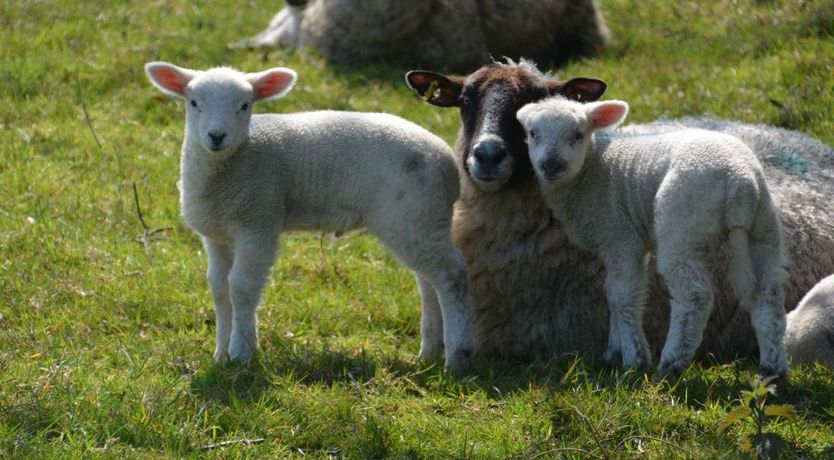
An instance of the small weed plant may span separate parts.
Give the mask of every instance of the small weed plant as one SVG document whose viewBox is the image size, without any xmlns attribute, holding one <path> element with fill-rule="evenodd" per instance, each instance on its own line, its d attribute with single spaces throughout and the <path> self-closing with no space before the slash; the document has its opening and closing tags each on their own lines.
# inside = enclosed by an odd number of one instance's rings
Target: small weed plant
<svg viewBox="0 0 834 460">
<path fill-rule="evenodd" d="M 755 432 L 742 437 L 739 442 L 739 448 L 743 452 L 752 454 L 754 459 L 775 459 L 779 457 L 785 446 L 785 439 L 779 434 L 764 431 L 765 427 L 771 419 L 780 418 L 796 419 L 796 412 L 794 406 L 787 404 L 768 404 L 768 395 L 776 395 L 776 385 L 772 383 L 776 376 L 763 378 L 758 375 L 749 378 L 750 390 L 742 391 L 739 404 L 726 415 L 720 422 L 719 428 L 722 432 L 733 425 L 744 424 L 745 420 L 751 420 L 755 428 Z"/>
</svg>

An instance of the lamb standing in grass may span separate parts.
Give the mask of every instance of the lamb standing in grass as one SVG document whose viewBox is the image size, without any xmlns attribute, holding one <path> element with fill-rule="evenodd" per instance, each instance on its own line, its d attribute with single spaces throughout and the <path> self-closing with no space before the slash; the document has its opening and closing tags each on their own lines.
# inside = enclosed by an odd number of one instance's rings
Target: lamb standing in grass
<svg viewBox="0 0 834 460">
<path fill-rule="evenodd" d="M 163 92 L 186 99 L 186 124 L 181 163 L 181 205 L 185 222 L 201 236 L 208 256 L 208 279 L 216 307 L 217 327 L 215 360 L 248 360 L 257 349 L 256 308 L 276 255 L 279 235 L 282 231 L 312 229 L 341 232 L 361 227 L 378 237 L 407 266 L 415 272 L 422 301 L 421 358 L 437 359 L 445 346 L 446 367 L 456 370 L 465 367 L 473 351 L 472 322 L 465 261 L 449 239 L 453 205 L 459 195 L 459 178 L 451 150 L 445 142 L 415 124 L 387 114 L 325 111 L 293 114 L 252 115 L 252 103 L 286 95 L 297 79 L 294 71 L 282 67 L 248 75 L 227 67 L 198 72 L 159 61 L 146 64 L 147 77 Z"/>
<path fill-rule="evenodd" d="M 543 196 L 573 243 L 600 256 L 607 270 L 604 288 L 609 305 L 610 323 L 609 341 L 604 357 L 609 362 L 621 361 L 626 367 L 647 369 L 651 361 L 650 348 L 643 329 L 642 316 L 648 285 L 647 253 L 655 252 L 657 269 L 671 294 L 671 320 L 657 372 L 659 377 L 680 374 L 691 361 L 701 341 L 713 303 L 713 290 L 701 250 L 712 242 L 727 237 L 731 248 L 730 278 L 741 304 L 750 311 L 760 350 L 760 367 L 763 374 L 787 376 L 788 368 L 784 345 L 785 321 L 783 284 L 785 278 L 780 223 L 756 155 L 741 141 L 731 136 L 703 130 L 683 130 L 654 135 L 631 135 L 623 133 L 594 133 L 621 124 L 629 106 L 620 100 L 582 104 L 558 97 L 523 107 L 516 115 L 526 131 L 530 156 Z"/>
</svg>

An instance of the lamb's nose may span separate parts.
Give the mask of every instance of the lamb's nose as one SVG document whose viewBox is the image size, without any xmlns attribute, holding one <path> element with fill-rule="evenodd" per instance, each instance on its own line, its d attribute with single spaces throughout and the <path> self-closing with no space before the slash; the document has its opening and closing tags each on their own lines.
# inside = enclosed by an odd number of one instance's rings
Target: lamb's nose
<svg viewBox="0 0 834 460">
<path fill-rule="evenodd" d="M 219 132 L 213 131 L 208 133 L 208 135 L 212 142 L 214 148 L 219 147 L 226 136 L 226 133 L 222 132 Z"/>
<path fill-rule="evenodd" d="M 551 157 L 541 161 L 540 166 L 543 172 L 550 176 L 554 176 L 563 172 L 566 168 L 566 163 L 561 159 Z"/>
</svg>

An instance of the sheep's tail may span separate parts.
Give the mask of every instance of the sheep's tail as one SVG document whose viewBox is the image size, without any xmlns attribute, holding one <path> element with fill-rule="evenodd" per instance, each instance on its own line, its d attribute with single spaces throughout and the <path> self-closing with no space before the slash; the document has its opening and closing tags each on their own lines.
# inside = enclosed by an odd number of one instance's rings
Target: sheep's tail
<svg viewBox="0 0 834 460">
<path fill-rule="evenodd" d="M 737 227 L 730 228 L 728 239 L 730 248 L 729 269 L 730 280 L 736 295 L 742 306 L 749 307 L 756 285 L 755 274 L 751 257 L 748 233 L 745 228 Z"/>
</svg>

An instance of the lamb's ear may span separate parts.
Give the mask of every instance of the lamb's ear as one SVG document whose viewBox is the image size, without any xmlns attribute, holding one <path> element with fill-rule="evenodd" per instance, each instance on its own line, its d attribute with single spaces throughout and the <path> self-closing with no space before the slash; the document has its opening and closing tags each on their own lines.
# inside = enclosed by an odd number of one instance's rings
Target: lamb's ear
<svg viewBox="0 0 834 460">
<path fill-rule="evenodd" d="M 459 107 L 461 104 L 461 94 L 463 86 L 463 79 L 460 77 L 446 76 L 435 72 L 415 70 L 406 73 L 405 80 L 409 87 L 430 104 L 441 107 Z"/>
<path fill-rule="evenodd" d="M 624 121 L 629 110 L 628 104 L 623 101 L 612 100 L 592 103 L 586 105 L 586 111 L 590 126 L 592 130 L 596 130 L 615 127 Z"/>
<path fill-rule="evenodd" d="M 262 72 L 246 74 L 246 78 L 253 88 L 255 101 L 266 101 L 281 97 L 288 93 L 292 88 L 297 80 L 297 73 L 291 69 L 279 67 L 267 70 Z"/>
<path fill-rule="evenodd" d="M 146 63 L 144 67 L 147 75 L 152 84 L 165 93 L 170 95 L 184 97 L 187 84 L 200 72 L 184 68 L 165 62 L 158 61 Z"/>
<path fill-rule="evenodd" d="M 527 104 L 517 111 L 516 116 L 517 119 L 520 123 L 526 130 L 526 121 L 536 109 L 537 104 L 531 103 L 532 104 Z"/>
<path fill-rule="evenodd" d="M 551 83 L 550 91 L 552 95 L 561 95 L 568 99 L 585 103 L 598 100 L 605 92 L 607 88 L 607 84 L 603 80 L 591 78 L 581 78 L 574 78 L 564 82 L 559 81 Z"/>
</svg>

